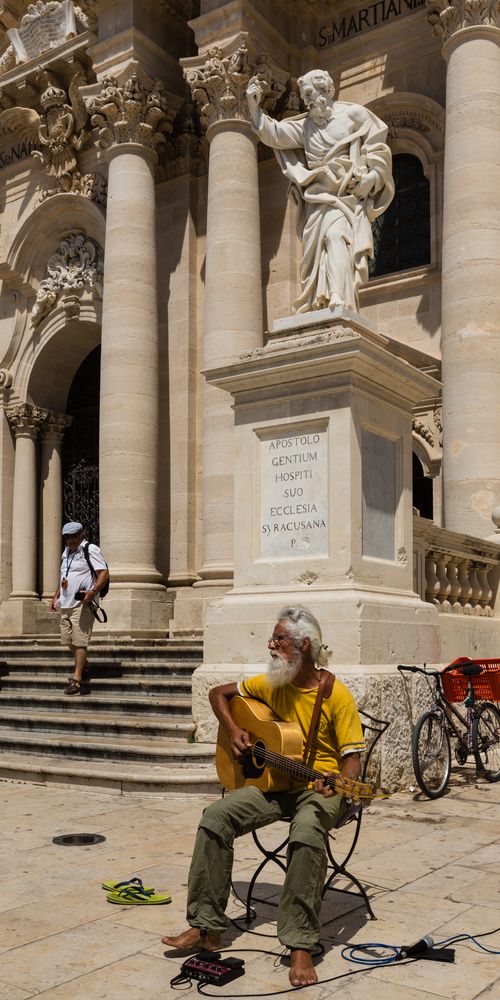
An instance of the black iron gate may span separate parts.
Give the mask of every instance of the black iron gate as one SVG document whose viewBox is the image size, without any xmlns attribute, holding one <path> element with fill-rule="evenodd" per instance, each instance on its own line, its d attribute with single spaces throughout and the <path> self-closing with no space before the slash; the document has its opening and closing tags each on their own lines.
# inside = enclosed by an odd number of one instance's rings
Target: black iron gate
<svg viewBox="0 0 500 1000">
<path fill-rule="evenodd" d="M 73 421 L 65 436 L 63 448 L 63 499 L 64 521 L 75 520 L 83 523 L 88 539 L 94 542 L 99 543 L 99 403 L 100 381 L 100 347 L 90 353 L 78 370 L 71 386 L 65 412 L 72 417 Z"/>
</svg>

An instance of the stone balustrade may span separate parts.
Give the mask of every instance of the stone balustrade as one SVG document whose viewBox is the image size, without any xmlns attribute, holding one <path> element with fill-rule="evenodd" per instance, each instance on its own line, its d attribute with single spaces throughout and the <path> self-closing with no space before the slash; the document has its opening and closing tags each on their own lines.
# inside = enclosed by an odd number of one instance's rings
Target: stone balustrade
<svg viewBox="0 0 500 1000">
<path fill-rule="evenodd" d="M 424 601 L 434 604 L 440 612 L 476 616 L 493 617 L 500 573 L 500 544 L 442 529 L 430 521 L 415 516 L 413 521 L 414 533 L 414 588 Z"/>
</svg>

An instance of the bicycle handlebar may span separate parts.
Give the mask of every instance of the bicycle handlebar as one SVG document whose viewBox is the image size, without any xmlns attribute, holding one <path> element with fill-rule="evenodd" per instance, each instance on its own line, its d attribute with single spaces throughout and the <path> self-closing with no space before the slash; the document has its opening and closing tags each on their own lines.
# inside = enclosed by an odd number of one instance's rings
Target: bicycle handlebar
<svg viewBox="0 0 500 1000">
<path fill-rule="evenodd" d="M 419 673 L 425 676 L 433 676 L 437 677 L 441 676 L 442 671 L 428 669 L 424 666 L 423 668 L 415 665 L 409 665 L 399 664 L 397 667 L 398 671 L 406 671 L 414 673 Z"/>
<path fill-rule="evenodd" d="M 419 673 L 431 677 L 441 677 L 443 674 L 461 667 L 459 663 L 453 663 L 440 670 L 426 669 L 426 666 L 422 667 L 418 667 L 415 665 L 411 665 L 399 664 L 397 667 L 398 671 L 402 672 L 406 671 L 414 673 Z M 462 664 L 462 666 L 471 666 L 475 661 L 472 661 Z"/>
</svg>

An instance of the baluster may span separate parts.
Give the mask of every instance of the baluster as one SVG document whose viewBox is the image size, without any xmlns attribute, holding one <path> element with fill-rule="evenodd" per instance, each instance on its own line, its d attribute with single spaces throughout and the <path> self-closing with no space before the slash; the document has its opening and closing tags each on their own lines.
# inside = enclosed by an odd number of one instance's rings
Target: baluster
<svg viewBox="0 0 500 1000">
<path fill-rule="evenodd" d="M 436 573 L 436 555 L 432 552 L 428 552 L 425 560 L 426 586 L 425 600 L 438 606 L 440 605 L 438 598 L 440 590 L 440 583 Z"/>
<path fill-rule="evenodd" d="M 475 616 L 480 616 L 482 612 L 480 601 L 482 594 L 482 589 L 479 582 L 477 571 L 478 568 L 476 563 L 472 563 L 470 568 L 469 577 L 472 589 L 472 593 L 470 601 L 472 608 L 472 614 Z"/>
<path fill-rule="evenodd" d="M 472 587 L 469 580 L 469 559 L 463 559 L 459 562 L 458 577 L 461 587 L 461 591 L 460 602 L 462 606 L 464 614 L 472 614 L 472 607 L 470 603 L 470 599 L 472 595 Z"/>
<path fill-rule="evenodd" d="M 446 568 L 450 556 L 444 553 L 440 553 L 437 557 L 436 562 L 437 575 L 439 583 L 439 591 L 438 598 L 440 605 L 440 611 L 448 613 L 452 609 L 448 599 L 451 589 L 451 584 L 448 578 Z"/>
<path fill-rule="evenodd" d="M 477 577 L 482 590 L 480 601 L 483 616 L 492 616 L 493 610 L 491 603 L 493 594 L 488 577 L 488 567 L 484 565 L 477 568 Z"/>
<path fill-rule="evenodd" d="M 458 569 L 459 559 L 456 557 L 451 557 L 447 567 L 448 578 L 450 583 L 449 599 L 451 604 L 453 614 L 462 613 L 462 607 L 459 600 L 461 593 L 461 585 L 458 578 Z"/>
</svg>

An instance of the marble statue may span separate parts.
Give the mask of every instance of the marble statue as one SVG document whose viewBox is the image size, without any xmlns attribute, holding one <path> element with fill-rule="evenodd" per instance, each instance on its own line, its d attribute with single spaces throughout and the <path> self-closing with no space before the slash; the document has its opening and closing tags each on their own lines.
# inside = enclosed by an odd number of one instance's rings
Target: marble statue
<svg viewBox="0 0 500 1000">
<path fill-rule="evenodd" d="M 302 242 L 301 293 L 294 305 L 296 312 L 307 312 L 327 307 L 341 306 L 358 311 L 357 288 L 368 279 L 368 258 L 373 256 L 372 222 L 385 211 L 393 198 L 394 190 L 391 167 L 391 152 L 386 142 L 387 126 L 370 111 L 359 104 L 334 101 L 334 83 L 326 71 L 314 70 L 299 78 L 300 93 L 307 110 L 304 114 L 281 121 L 272 120 L 261 110 L 262 88 L 258 78 L 252 77 L 247 88 L 247 96 L 253 128 L 263 143 L 273 147 L 283 172 L 290 182 L 290 193 L 296 204 L 298 233 Z"/>
</svg>

